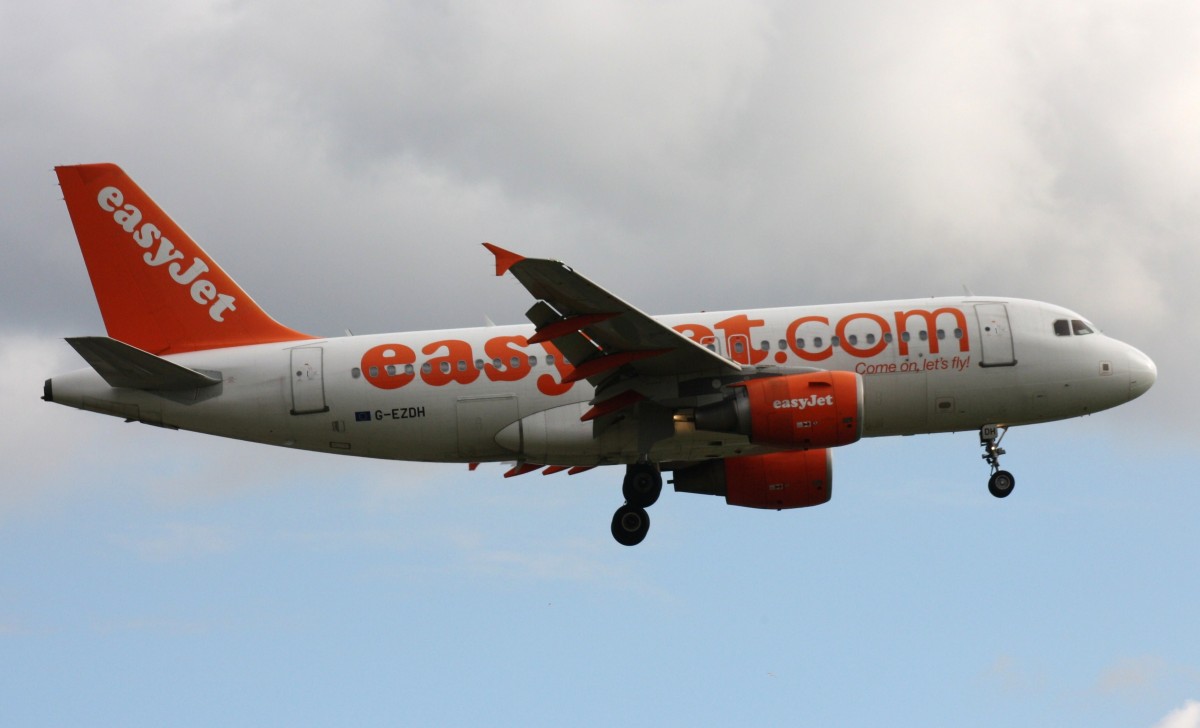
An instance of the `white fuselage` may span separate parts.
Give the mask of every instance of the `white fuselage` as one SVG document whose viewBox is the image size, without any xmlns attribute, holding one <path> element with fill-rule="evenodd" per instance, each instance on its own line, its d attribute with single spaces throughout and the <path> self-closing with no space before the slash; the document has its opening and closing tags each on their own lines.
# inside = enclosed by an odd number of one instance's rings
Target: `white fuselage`
<svg viewBox="0 0 1200 728">
<path fill-rule="evenodd" d="M 738 435 L 697 432 L 685 416 L 677 418 L 674 435 L 658 438 L 645 454 L 632 418 L 595 433 L 592 423 L 580 421 L 595 393 L 587 381 L 562 383 L 569 367 L 551 343 L 527 345 L 533 326 L 523 325 L 330 338 L 207 350 L 165 357 L 192 370 L 220 373 L 221 385 L 196 390 L 160 393 L 111 387 L 91 368 L 53 378 L 47 385 L 55 402 L 158 425 L 283 446 L 378 458 L 451 462 L 520 460 L 551 465 L 589 465 L 632 462 L 647 454 L 656 462 L 689 461 L 767 451 Z M 1129 401 L 1153 384 L 1153 363 L 1137 349 L 1096 332 L 1063 332 L 1061 321 L 1083 323 L 1079 315 L 1049 304 L 1024 300 L 970 297 L 928 299 L 663 316 L 656 320 L 742 364 L 747 369 L 847 369 L 863 376 L 863 436 L 903 435 L 976 429 L 987 423 L 1017 425 L 1081 416 Z M 683 411 L 721 398 L 720 381 L 710 388 L 668 377 L 646 382 L 656 401 Z"/>
</svg>

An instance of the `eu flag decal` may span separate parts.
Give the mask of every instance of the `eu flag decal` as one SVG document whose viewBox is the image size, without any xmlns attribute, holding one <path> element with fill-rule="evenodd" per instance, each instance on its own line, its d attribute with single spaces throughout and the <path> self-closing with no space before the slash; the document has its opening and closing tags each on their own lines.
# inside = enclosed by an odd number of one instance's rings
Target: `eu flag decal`
<svg viewBox="0 0 1200 728">
<path fill-rule="evenodd" d="M 369 422 L 371 419 L 371 413 L 368 411 L 355 411 L 355 422 Z"/>
</svg>

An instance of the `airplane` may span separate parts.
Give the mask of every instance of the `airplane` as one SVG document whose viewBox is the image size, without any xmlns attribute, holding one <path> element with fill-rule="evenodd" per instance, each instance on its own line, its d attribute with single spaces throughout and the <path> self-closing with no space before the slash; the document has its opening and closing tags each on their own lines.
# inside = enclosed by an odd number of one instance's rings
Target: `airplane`
<svg viewBox="0 0 1200 728">
<path fill-rule="evenodd" d="M 45 380 L 43 400 L 145 424 L 333 454 L 446 463 L 511 463 L 505 478 L 534 472 L 575 474 L 601 465 L 624 465 L 623 502 L 611 520 L 615 541 L 630 546 L 643 542 L 650 525 L 646 509 L 659 499 L 667 472 L 675 491 L 724 497 L 729 505 L 780 510 L 820 505 L 832 498 L 832 450 L 871 437 L 977 430 L 991 474 L 987 486 L 997 499 L 1010 495 L 1016 479 L 1000 466 L 1001 441 L 1009 427 L 1084 416 L 1131 401 L 1153 386 L 1158 372 L 1151 359 L 1134 347 L 1106 336 L 1081 315 L 1051 304 L 1008 297 L 967 296 L 650 316 L 556 260 L 524 257 L 488 242 L 498 277 L 510 273 L 533 297 L 528 324 L 337 337 L 307 335 L 275 321 L 120 168 L 110 163 L 55 167 L 108 335 L 66 338 L 90 367 Z"/>
</svg>

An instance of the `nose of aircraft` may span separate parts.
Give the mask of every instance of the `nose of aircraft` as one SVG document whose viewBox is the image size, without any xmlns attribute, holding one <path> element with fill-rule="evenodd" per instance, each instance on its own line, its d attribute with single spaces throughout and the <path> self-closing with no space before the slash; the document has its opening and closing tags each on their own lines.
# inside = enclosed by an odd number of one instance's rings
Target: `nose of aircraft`
<svg viewBox="0 0 1200 728">
<path fill-rule="evenodd" d="M 1157 369 L 1153 361 L 1142 352 L 1130 346 L 1129 358 L 1130 384 L 1130 399 L 1136 398 L 1148 391 L 1155 382 L 1157 377 Z"/>
</svg>

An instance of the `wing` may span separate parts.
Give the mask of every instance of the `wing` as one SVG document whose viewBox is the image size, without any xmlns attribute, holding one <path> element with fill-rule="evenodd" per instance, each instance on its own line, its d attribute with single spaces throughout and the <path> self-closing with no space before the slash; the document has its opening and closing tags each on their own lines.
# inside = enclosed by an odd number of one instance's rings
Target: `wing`
<svg viewBox="0 0 1200 728">
<path fill-rule="evenodd" d="M 529 343 L 552 342 L 575 368 L 565 381 L 586 379 L 598 389 L 609 389 L 618 381 L 641 377 L 689 377 L 741 375 L 742 366 L 657 321 L 558 261 L 526 258 L 488 243 L 483 244 L 495 255 L 497 276 L 510 272 L 538 301 L 526 314 L 537 329 Z"/>
</svg>

